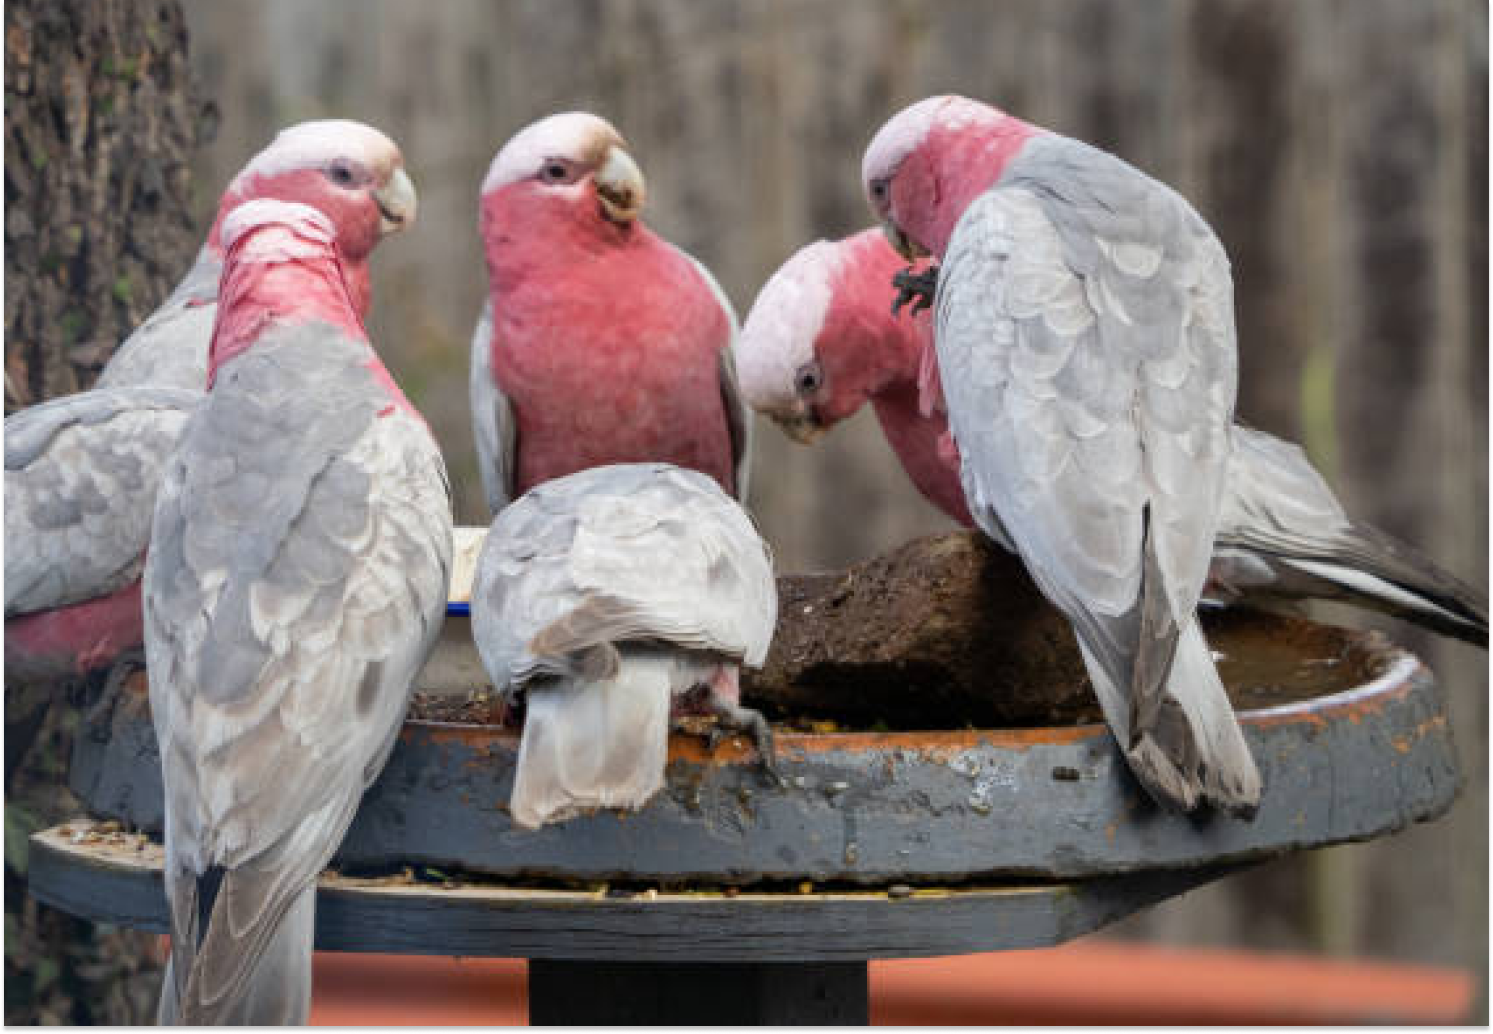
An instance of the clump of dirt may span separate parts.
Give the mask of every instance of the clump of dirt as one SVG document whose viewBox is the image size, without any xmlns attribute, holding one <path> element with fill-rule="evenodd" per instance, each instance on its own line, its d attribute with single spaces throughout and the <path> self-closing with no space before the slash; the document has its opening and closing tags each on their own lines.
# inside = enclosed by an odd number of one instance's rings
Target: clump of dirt
<svg viewBox="0 0 1493 1034">
<path fill-rule="evenodd" d="M 831 719 L 863 728 L 878 723 L 894 729 L 1063 724 L 1094 719 L 1098 712 L 1067 622 L 1044 601 L 1017 559 L 975 533 L 964 532 L 915 540 L 890 553 L 837 573 L 779 578 L 779 622 L 765 668 L 744 677 L 743 697 L 777 717 L 801 716 Z"/>
<path fill-rule="evenodd" d="M 508 723 L 511 709 L 502 696 L 487 688 L 463 694 L 415 692 L 407 716 L 415 720 L 430 722 L 481 725 L 503 725 Z"/>
</svg>

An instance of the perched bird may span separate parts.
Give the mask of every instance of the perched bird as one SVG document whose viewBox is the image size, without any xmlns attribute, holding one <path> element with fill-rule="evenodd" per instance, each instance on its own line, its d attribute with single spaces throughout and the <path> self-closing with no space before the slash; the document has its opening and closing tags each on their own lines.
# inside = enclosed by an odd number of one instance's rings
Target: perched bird
<svg viewBox="0 0 1493 1034">
<path fill-rule="evenodd" d="M 103 388 L 59 398 L 18 412 L 5 420 L 5 568 L 6 672 L 14 677 L 46 679 L 85 673 L 142 644 L 139 580 L 158 486 L 167 457 L 201 393 L 172 387 Z"/>
<path fill-rule="evenodd" d="M 1261 796 L 1261 778 L 1196 619 L 1224 497 L 1238 381 L 1229 261 L 1211 229 L 1180 195 L 1119 159 L 966 98 L 947 96 L 920 101 L 892 118 L 871 140 L 861 173 L 868 200 L 904 258 L 938 257 L 935 332 L 937 365 L 970 514 L 982 530 L 1018 553 L 1041 590 L 1072 621 L 1095 692 L 1131 769 L 1158 801 L 1187 811 L 1208 803 L 1241 815 L 1253 814 Z"/>
<path fill-rule="evenodd" d="M 51 677 L 107 666 L 142 645 L 138 577 L 143 562 L 160 473 L 188 411 L 206 386 L 209 341 L 216 313 L 223 252 L 221 229 L 228 212 L 249 199 L 268 198 L 309 203 L 333 222 L 357 313 L 365 318 L 370 301 L 368 257 L 380 239 L 412 222 L 418 202 L 396 145 L 376 129 L 354 122 L 307 122 L 285 129 L 236 176 L 222 198 L 212 229 L 194 265 L 169 299 L 119 347 L 94 390 L 31 408 L 6 418 L 6 670 L 22 676 Z"/>
<path fill-rule="evenodd" d="M 308 1010 L 316 877 L 325 866 L 392 747 L 416 675 L 443 621 L 452 547 L 452 515 L 442 456 L 424 421 L 396 385 L 368 341 L 329 217 L 305 205 L 261 200 L 237 206 L 223 222 L 224 270 L 206 377 L 210 390 L 184 428 L 159 492 L 142 584 L 152 713 L 161 755 L 165 802 L 165 886 L 171 909 L 171 956 L 161 998 L 162 1022 L 275 1024 L 304 1021 Z"/>
<path fill-rule="evenodd" d="M 800 249 L 766 282 L 746 319 L 736 349 L 744 398 L 796 440 L 809 444 L 869 401 L 893 450 L 918 490 L 956 522 L 974 527 L 964 498 L 957 453 L 950 450 L 947 417 L 936 397 L 936 367 L 930 314 L 892 311 L 887 302 L 889 284 L 906 263 L 876 228 L 836 242 L 820 241 Z M 1421 553 L 1367 523 L 1350 518 L 1300 448 L 1236 422 L 1205 600 L 1288 610 L 1306 600 L 1338 600 L 1381 611 L 1487 648 L 1486 595 L 1451 575 Z"/>
<path fill-rule="evenodd" d="M 193 265 L 169 298 L 117 348 L 95 386 L 167 385 L 203 390 L 207 367 L 207 348 L 215 317 L 223 255 L 221 229 L 226 215 L 244 201 L 264 198 L 308 204 L 333 221 L 357 312 L 366 320 L 371 301 L 369 257 L 381 239 L 413 222 L 418 201 L 397 145 L 377 129 L 353 120 L 322 120 L 290 125 L 241 169 L 222 196 L 210 232 Z"/>
<path fill-rule="evenodd" d="M 640 808 L 662 787 L 671 712 L 716 714 L 724 726 L 752 731 L 764 763 L 771 769 L 772 739 L 764 718 L 739 704 L 739 665 L 761 666 L 772 637 L 778 603 L 770 556 L 746 512 L 703 474 L 659 463 L 600 466 L 543 483 L 502 510 L 491 525 L 478 565 L 471 603 L 474 638 L 496 689 L 510 695 L 523 692 L 526 712 L 510 807 L 514 824 L 531 829 L 594 808 Z"/>
<path fill-rule="evenodd" d="M 750 450 L 750 414 L 738 394 L 730 347 L 737 320 L 726 297 L 704 266 L 648 229 L 641 220 L 645 182 L 621 137 L 607 122 L 585 113 L 548 116 L 520 131 L 495 156 L 481 190 L 481 232 L 489 276 L 489 296 L 472 340 L 470 392 L 480 471 L 492 513 L 541 482 L 605 463 L 666 461 L 711 475 L 729 494 L 744 497 Z"/>
</svg>

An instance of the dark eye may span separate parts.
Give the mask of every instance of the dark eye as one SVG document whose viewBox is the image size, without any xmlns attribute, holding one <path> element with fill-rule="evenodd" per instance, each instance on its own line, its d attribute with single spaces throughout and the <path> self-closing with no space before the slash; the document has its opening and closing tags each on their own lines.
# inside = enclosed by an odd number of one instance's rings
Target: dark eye
<svg viewBox="0 0 1493 1034">
<path fill-rule="evenodd" d="M 344 161 L 336 161 L 327 168 L 327 176 L 336 185 L 345 187 L 352 185 L 356 177 L 352 167 Z"/>
<path fill-rule="evenodd" d="M 876 201 L 884 201 L 888 193 L 888 183 L 885 179 L 872 182 L 870 187 L 872 196 Z"/>
<path fill-rule="evenodd" d="M 547 183 L 562 183 L 569 182 L 571 178 L 571 170 L 569 165 L 562 161 L 553 159 L 546 162 L 541 169 L 540 178 Z"/>
<path fill-rule="evenodd" d="M 795 388 L 800 395 L 810 395 L 816 393 L 823 384 L 823 373 L 820 364 L 817 360 L 812 360 L 799 368 L 795 376 Z"/>
</svg>

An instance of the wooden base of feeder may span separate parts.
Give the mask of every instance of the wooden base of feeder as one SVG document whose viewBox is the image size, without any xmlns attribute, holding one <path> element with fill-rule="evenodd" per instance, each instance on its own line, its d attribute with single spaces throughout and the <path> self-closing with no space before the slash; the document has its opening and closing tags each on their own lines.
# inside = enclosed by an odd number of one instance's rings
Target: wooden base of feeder
<svg viewBox="0 0 1493 1034">
<path fill-rule="evenodd" d="M 1107 877 L 1068 883 L 1015 883 L 1005 886 L 770 893 L 721 889 L 668 893 L 546 889 L 452 880 L 445 884 L 418 883 L 404 876 L 358 879 L 327 873 L 319 883 L 316 946 L 322 950 L 387 953 L 529 958 L 530 1023 L 536 1024 L 864 1024 L 868 1022 L 867 961 L 874 958 L 922 957 L 1057 945 L 1231 871 L 1214 868 Z M 116 831 L 113 824 L 76 821 L 31 836 L 29 890 L 39 901 L 96 921 L 163 933 L 169 929 L 160 846 L 139 834 Z"/>
</svg>

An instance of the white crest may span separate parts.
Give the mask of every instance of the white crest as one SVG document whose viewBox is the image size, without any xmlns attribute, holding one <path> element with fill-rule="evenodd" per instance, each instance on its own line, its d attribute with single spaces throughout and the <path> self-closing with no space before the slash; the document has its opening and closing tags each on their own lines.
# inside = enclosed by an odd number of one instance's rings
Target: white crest
<svg viewBox="0 0 1493 1034">
<path fill-rule="evenodd" d="M 891 176 L 910 153 L 918 147 L 935 125 L 957 130 L 965 126 L 996 121 L 1006 117 L 997 108 L 957 95 L 942 95 L 924 99 L 909 106 L 887 121 L 873 138 L 864 155 L 862 166 L 862 186 L 868 190 L 871 182 Z"/>
<path fill-rule="evenodd" d="M 800 368 L 814 358 L 814 344 L 825 323 L 833 298 L 832 282 L 843 261 L 839 245 L 821 239 L 799 250 L 762 286 L 738 338 L 736 357 L 740 387 L 749 405 L 763 411 L 791 409 L 797 402 L 795 379 Z"/>
<path fill-rule="evenodd" d="M 321 167 L 340 157 L 351 158 L 371 170 L 390 164 L 398 164 L 400 156 L 397 145 L 383 133 L 366 124 L 349 120 L 320 120 L 300 123 L 283 129 L 270 144 L 249 161 L 232 182 L 230 190 L 240 186 L 251 177 L 277 175 L 294 170 Z"/>
<path fill-rule="evenodd" d="M 548 116 L 529 125 L 512 137 L 497 153 L 482 184 L 481 193 L 485 195 L 503 186 L 533 176 L 547 158 L 563 158 L 581 160 L 597 138 L 621 141 L 620 134 L 603 118 L 584 112 L 568 112 Z"/>
</svg>

